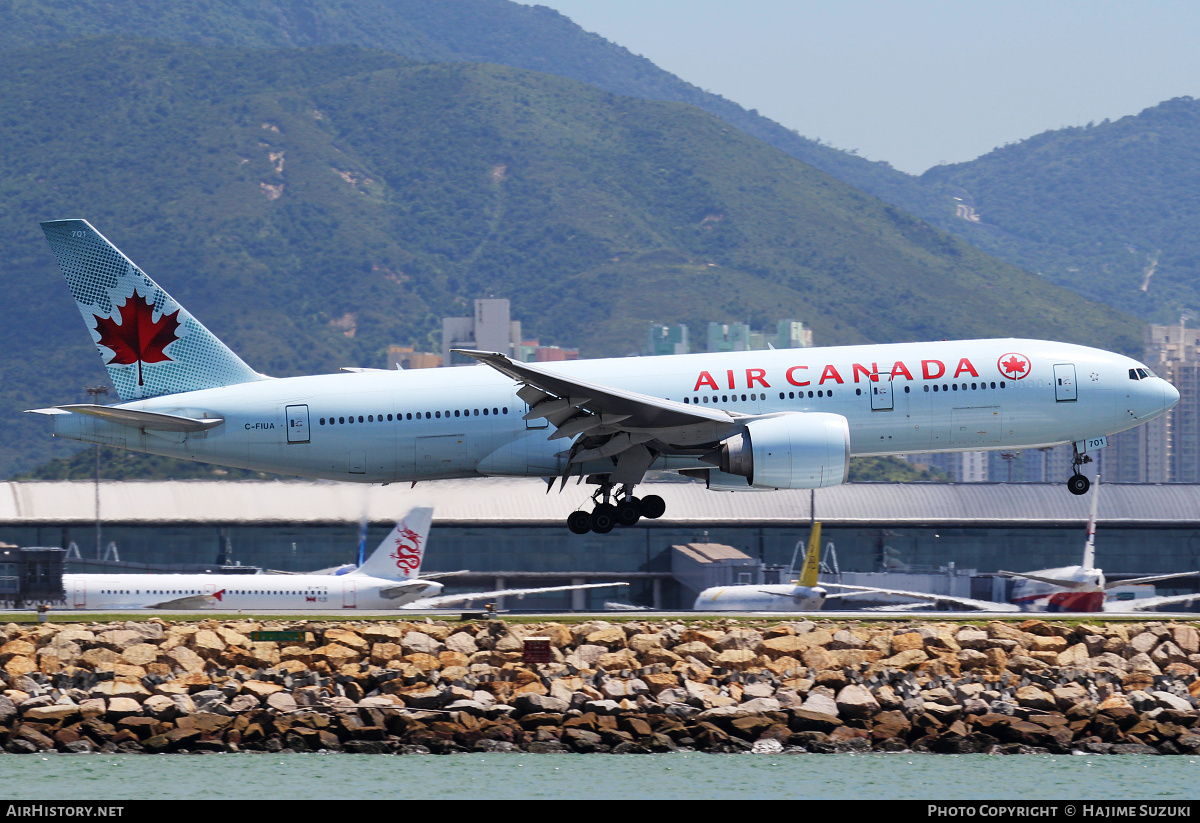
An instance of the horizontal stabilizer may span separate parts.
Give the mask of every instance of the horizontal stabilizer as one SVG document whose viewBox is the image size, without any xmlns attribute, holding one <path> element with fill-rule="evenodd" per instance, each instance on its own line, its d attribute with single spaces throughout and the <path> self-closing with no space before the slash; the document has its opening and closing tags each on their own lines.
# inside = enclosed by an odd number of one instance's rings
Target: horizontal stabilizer
<svg viewBox="0 0 1200 823">
<path fill-rule="evenodd" d="M 1172 579 L 1200 576 L 1200 571 L 1190 571 L 1192 572 L 1173 573 L 1132 578 L 1107 582 L 1104 589 L 1108 590 L 1122 586 L 1143 584 Z"/>
<path fill-rule="evenodd" d="M 470 569 L 463 569 L 462 570 L 441 572 L 426 573 L 422 573 L 419 579 L 424 580 L 435 580 L 447 577 L 464 575 L 472 573 Z"/>
<path fill-rule="evenodd" d="M 1026 573 L 1021 573 L 1005 571 L 1001 570 L 996 573 L 1000 576 L 1025 579 L 1050 585 L 1070 590 L 1076 590 L 1092 584 L 1087 581 L 1079 581 L 1062 578 L 1057 578 Z"/>
<path fill-rule="evenodd" d="M 87 415 L 103 419 L 118 425 L 157 431 L 192 432 L 209 430 L 224 423 L 224 419 L 219 417 L 205 418 L 193 418 L 184 416 L 89 404 L 74 404 L 57 407 L 61 411 Z M 38 413 L 44 413 L 48 410 L 33 410 Z"/>
</svg>

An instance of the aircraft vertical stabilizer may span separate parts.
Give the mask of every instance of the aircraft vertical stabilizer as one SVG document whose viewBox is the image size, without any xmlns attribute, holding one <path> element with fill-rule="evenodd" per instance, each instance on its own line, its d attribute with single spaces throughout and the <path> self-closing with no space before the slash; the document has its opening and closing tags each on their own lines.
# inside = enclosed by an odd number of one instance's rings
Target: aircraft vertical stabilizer
<svg viewBox="0 0 1200 823">
<path fill-rule="evenodd" d="M 820 558 L 821 522 L 814 522 L 805 556 L 804 566 L 797 584 L 803 587 L 817 587 Z"/>
<path fill-rule="evenodd" d="M 433 508 L 413 508 L 394 528 L 359 569 L 351 573 L 392 580 L 415 580 L 419 575 L 432 522 Z"/>
<path fill-rule="evenodd" d="M 263 379 L 183 308 L 85 220 L 73 219 L 42 222 L 41 226 L 120 397 L 124 401 L 249 382 Z"/>
</svg>

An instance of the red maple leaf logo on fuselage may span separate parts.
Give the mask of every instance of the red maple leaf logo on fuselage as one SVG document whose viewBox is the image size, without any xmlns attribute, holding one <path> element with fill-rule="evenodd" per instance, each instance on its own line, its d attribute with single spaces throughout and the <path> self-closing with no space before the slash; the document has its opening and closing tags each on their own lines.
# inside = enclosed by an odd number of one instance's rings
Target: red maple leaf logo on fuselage
<svg viewBox="0 0 1200 823">
<path fill-rule="evenodd" d="M 1015 380 L 1020 380 L 1027 376 L 1031 368 L 1031 361 L 1023 355 L 1015 353 L 1007 353 L 1000 357 L 997 364 L 1001 374 Z"/>
<path fill-rule="evenodd" d="M 153 318 L 155 305 L 150 303 L 137 292 L 119 308 L 120 322 L 108 317 L 94 315 L 97 322 L 96 329 L 100 336 L 98 345 L 112 349 L 113 357 L 106 362 L 110 365 L 127 365 L 138 364 L 138 386 L 143 385 L 142 363 L 158 363 L 172 360 L 165 353 L 166 346 L 179 339 L 178 307 L 172 314 L 163 313 L 156 322 Z"/>
</svg>

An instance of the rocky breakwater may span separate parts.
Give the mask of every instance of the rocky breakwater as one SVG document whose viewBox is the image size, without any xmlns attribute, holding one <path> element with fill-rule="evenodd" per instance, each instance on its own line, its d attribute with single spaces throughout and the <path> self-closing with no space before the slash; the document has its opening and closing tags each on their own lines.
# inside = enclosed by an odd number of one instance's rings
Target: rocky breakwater
<svg viewBox="0 0 1200 823">
<path fill-rule="evenodd" d="M 209 621 L 179 625 L 155 620 L 108 624 L 9 624 L 0 630 L 0 739 L 8 753 L 307 751 L 390 753 L 509 751 L 546 752 L 861 752 L 870 751 L 985 752 L 1200 753 L 1200 632 L 1185 623 L 1070 624 L 1036 621 L 980 625 L 749 621 L 583 623 L 427 622 L 270 623 Z M 524 663 L 525 637 L 548 637 L 550 662 Z M 300 641 L 255 642 L 255 631 L 299 631 Z"/>
</svg>

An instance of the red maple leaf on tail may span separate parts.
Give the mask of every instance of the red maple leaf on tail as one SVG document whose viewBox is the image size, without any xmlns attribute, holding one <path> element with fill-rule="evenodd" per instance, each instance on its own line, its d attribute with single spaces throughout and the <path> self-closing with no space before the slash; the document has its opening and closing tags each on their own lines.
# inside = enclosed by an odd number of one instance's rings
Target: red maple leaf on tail
<svg viewBox="0 0 1200 823">
<path fill-rule="evenodd" d="M 142 363 L 157 363 L 172 360 L 165 353 L 165 347 L 178 339 L 178 307 L 173 313 L 161 315 L 158 321 L 153 320 L 154 306 L 137 292 L 119 308 L 120 324 L 111 318 L 94 315 L 97 322 L 96 328 L 100 336 L 98 344 L 111 349 L 114 354 L 107 364 L 128 365 L 138 363 L 138 385 L 143 386 Z"/>
</svg>

